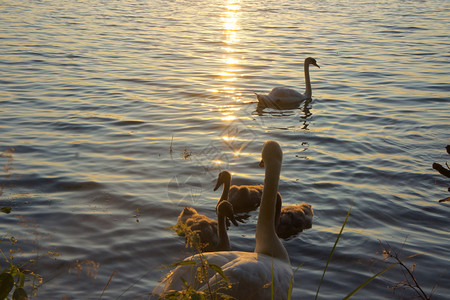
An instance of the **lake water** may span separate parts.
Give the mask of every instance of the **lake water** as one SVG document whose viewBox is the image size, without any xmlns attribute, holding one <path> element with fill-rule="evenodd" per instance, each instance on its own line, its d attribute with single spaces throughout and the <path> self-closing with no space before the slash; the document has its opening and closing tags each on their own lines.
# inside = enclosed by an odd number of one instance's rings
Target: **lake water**
<svg viewBox="0 0 450 300">
<path fill-rule="evenodd" d="M 99 299 L 104 289 L 103 299 L 146 299 L 166 270 L 160 267 L 179 261 L 193 252 L 167 227 L 173 225 L 186 204 L 212 218 L 220 192 L 212 192 L 218 172 L 226 168 L 234 173 L 233 184 L 262 184 L 265 171 L 258 167 L 262 145 L 267 140 L 277 140 L 285 152 L 279 188 L 285 205 L 306 202 L 313 206 L 315 214 L 312 228 L 284 241 L 294 269 L 301 265 L 295 276 L 293 299 L 313 299 L 330 252 L 350 207 L 352 211 L 326 274 L 318 298 L 340 299 L 386 266 L 382 245 L 389 244 L 409 266 L 415 264 L 414 274 L 421 287 L 436 300 L 450 298 L 450 207 L 437 201 L 448 196 L 450 181 L 430 168 L 433 162 L 445 163 L 450 158 L 443 147 L 450 143 L 450 1 L 295 1 L 291 0 L 107 1 L 18 1 L 1 1 L 0 62 L 0 144 L 2 172 L 0 206 L 12 206 L 11 214 L 0 214 L 0 233 L 17 238 L 15 246 L 4 239 L 0 244 L 3 253 L 15 248 L 14 261 L 20 264 L 52 250 L 62 255 L 55 260 L 45 257 L 32 266 L 45 280 L 34 299 Z M 255 92 L 268 92 L 275 86 L 289 86 L 304 92 L 303 59 L 314 56 L 321 68 L 311 67 L 313 100 L 293 110 L 256 110 Z M 416 295 L 411 289 L 389 288 L 406 279 L 398 266 L 374 280 L 355 295 L 355 299 L 410 299 Z M 251 213 L 247 223 L 228 230 L 233 250 L 253 251 L 257 211 Z"/>
</svg>

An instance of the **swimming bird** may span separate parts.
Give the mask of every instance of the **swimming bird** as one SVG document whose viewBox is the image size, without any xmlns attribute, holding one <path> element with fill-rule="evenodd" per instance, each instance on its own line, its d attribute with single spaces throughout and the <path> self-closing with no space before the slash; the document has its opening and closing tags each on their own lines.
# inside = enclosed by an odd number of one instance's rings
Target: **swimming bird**
<svg viewBox="0 0 450 300">
<path fill-rule="evenodd" d="M 216 185 L 213 190 L 216 191 L 219 187 L 223 185 L 223 189 L 221 197 L 218 203 L 220 203 L 220 201 L 227 200 L 233 205 L 233 210 L 235 214 L 240 213 L 249 212 L 257 209 L 260 205 L 262 195 L 264 186 L 262 184 L 256 185 L 231 185 L 232 176 L 229 171 L 226 170 L 219 173 Z M 281 200 L 281 196 L 278 191 L 277 198 Z"/>
<path fill-rule="evenodd" d="M 309 65 L 313 65 L 320 68 L 315 59 L 311 57 L 307 57 L 304 62 L 304 73 L 306 90 L 303 94 L 293 89 L 285 87 L 274 87 L 268 95 L 262 95 L 255 93 L 258 100 L 258 107 L 267 107 L 279 109 L 288 109 L 297 108 L 305 100 L 311 100 L 312 92 L 309 71 Z"/>
<path fill-rule="evenodd" d="M 174 290 L 183 290 L 188 285 L 198 290 L 208 291 L 208 286 L 220 293 L 239 299 L 271 299 L 272 284 L 274 295 L 273 299 L 287 299 L 293 274 L 288 253 L 276 234 L 274 222 L 278 186 L 282 162 L 282 149 L 276 141 L 268 141 L 263 145 L 262 158 L 266 165 L 265 172 L 264 189 L 259 212 L 255 237 L 256 245 L 254 252 L 232 251 L 214 252 L 199 254 L 186 258 L 184 265 L 180 265 L 163 279 L 162 283 L 154 289 L 153 294 L 163 296 Z M 208 268 L 208 272 L 199 278 L 196 274 L 199 265 L 203 265 L 206 261 L 209 266 L 213 265 L 215 270 Z M 221 284 L 223 280 L 219 273 L 214 272 L 219 266 L 223 273 L 228 279 L 231 286 Z M 192 260 L 196 265 L 189 264 Z"/>
<path fill-rule="evenodd" d="M 279 220 L 277 224 L 276 232 L 279 237 L 285 239 L 312 227 L 313 214 L 313 210 L 311 205 L 304 203 L 299 204 L 291 205 L 282 208 L 280 213 Z"/>
<path fill-rule="evenodd" d="M 311 205 L 304 203 L 282 207 L 282 201 L 281 194 L 277 191 L 277 202 L 275 222 L 276 230 L 277 235 L 281 238 L 286 239 L 294 235 L 312 227 L 313 211 Z M 256 209 L 259 207 L 264 185 L 244 185 L 238 186 L 234 185 L 230 188 L 232 176 L 230 172 L 225 170 L 219 173 L 217 183 L 214 189 L 215 191 L 222 185 L 224 186 L 222 194 L 218 204 L 222 201 L 227 199 L 233 206 L 234 213 L 248 212 Z M 228 222 L 226 226 L 230 226 Z"/>
<path fill-rule="evenodd" d="M 205 216 L 200 214 L 193 208 L 189 207 L 185 207 L 178 217 L 177 224 L 175 225 L 178 235 L 183 236 L 187 236 L 186 242 L 192 244 L 191 238 L 193 237 L 187 232 L 193 232 L 197 233 L 199 239 L 197 242 L 201 250 L 206 252 L 211 251 L 217 251 L 230 250 L 229 238 L 226 230 L 225 221 L 228 217 L 235 226 L 239 226 L 238 225 L 234 217 L 233 208 L 231 204 L 227 201 L 223 201 L 217 206 L 216 211 L 218 221 L 213 220 Z"/>
<path fill-rule="evenodd" d="M 216 209 L 218 220 L 218 227 L 217 234 L 219 238 L 219 243 L 215 246 L 215 251 L 229 251 L 231 250 L 229 237 L 228 237 L 226 225 L 226 220 L 229 219 L 235 226 L 239 226 L 234 217 L 233 207 L 232 204 L 228 201 L 225 200 L 220 202 L 220 203 Z"/>
</svg>

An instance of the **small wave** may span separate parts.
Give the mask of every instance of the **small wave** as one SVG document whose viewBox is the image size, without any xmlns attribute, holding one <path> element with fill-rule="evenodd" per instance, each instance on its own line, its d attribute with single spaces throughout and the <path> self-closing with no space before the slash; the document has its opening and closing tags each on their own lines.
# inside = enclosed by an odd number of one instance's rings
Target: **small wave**
<svg viewBox="0 0 450 300">
<path fill-rule="evenodd" d="M 123 121 L 118 121 L 113 123 L 113 125 L 120 126 L 128 126 L 141 125 L 146 123 L 142 121 L 125 120 Z"/>
<path fill-rule="evenodd" d="M 79 182 L 75 182 L 61 181 L 63 182 L 58 182 L 56 185 L 56 189 L 62 191 L 86 191 L 100 189 L 104 186 L 103 185 L 97 182 L 89 181 Z"/>
<path fill-rule="evenodd" d="M 37 188 L 43 192 L 50 193 L 54 193 L 72 191 L 86 191 L 102 189 L 103 185 L 97 182 L 91 181 L 74 181 L 64 177 L 57 177 L 53 178 L 47 177 L 43 177 L 38 174 L 31 174 L 23 175 L 18 178 L 12 178 L 7 181 L 9 185 L 27 189 L 28 188 L 33 189 Z"/>
<path fill-rule="evenodd" d="M 102 126 L 98 126 L 91 124 L 76 124 L 65 122 L 60 121 L 58 122 L 54 122 L 51 124 L 56 130 L 67 131 L 74 131 L 78 133 L 83 132 L 90 132 L 96 130 L 100 130 Z"/>
</svg>

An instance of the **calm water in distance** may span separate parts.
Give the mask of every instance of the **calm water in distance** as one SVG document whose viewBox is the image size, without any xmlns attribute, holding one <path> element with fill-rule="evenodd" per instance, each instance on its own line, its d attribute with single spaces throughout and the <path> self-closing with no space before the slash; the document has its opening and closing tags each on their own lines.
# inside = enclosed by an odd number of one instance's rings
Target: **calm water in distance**
<svg viewBox="0 0 450 300">
<path fill-rule="evenodd" d="M 431 168 L 432 163 L 450 160 L 443 147 L 450 142 L 450 37 L 450 1 L 291 1 L 248 1 L 242 0 L 154 1 L 3 1 L 0 5 L 0 117 L 1 185 L 0 206 L 12 206 L 12 214 L 0 214 L 0 233 L 18 238 L 15 246 L 4 240 L 0 245 L 2 251 L 21 248 L 14 260 L 19 263 L 51 250 L 62 254 L 57 260 L 43 259 L 34 266 L 45 279 L 35 299 L 98 299 L 113 274 L 102 299 L 146 299 L 166 270 L 159 267 L 179 261 L 193 252 L 167 227 L 173 225 L 182 208 L 187 205 L 212 218 L 220 192 L 213 192 L 216 176 L 222 168 L 234 172 L 233 184 L 257 184 L 263 182 L 264 172 L 258 166 L 263 141 L 278 140 L 285 154 L 279 188 L 285 205 L 306 202 L 313 206 L 315 214 L 312 228 L 284 241 L 294 269 L 301 265 L 295 276 L 293 299 L 313 299 L 331 249 L 349 208 L 353 205 L 351 215 L 321 286 L 320 299 L 339 299 L 388 265 L 381 256 L 386 242 L 403 258 L 420 253 L 406 263 L 416 265 L 414 273 L 422 288 L 436 299 L 450 299 L 449 204 L 437 201 L 448 196 L 449 181 Z M 298 109 L 283 111 L 270 110 L 257 111 L 253 92 L 268 92 L 273 86 L 289 86 L 304 92 L 303 61 L 307 56 L 315 57 L 321 68 L 311 68 L 313 99 Z M 416 295 L 409 290 L 388 288 L 405 279 L 399 268 L 390 270 L 355 294 L 355 299 L 410 299 Z M 233 250 L 253 251 L 257 211 L 251 213 L 246 223 L 228 230 Z"/>
</svg>

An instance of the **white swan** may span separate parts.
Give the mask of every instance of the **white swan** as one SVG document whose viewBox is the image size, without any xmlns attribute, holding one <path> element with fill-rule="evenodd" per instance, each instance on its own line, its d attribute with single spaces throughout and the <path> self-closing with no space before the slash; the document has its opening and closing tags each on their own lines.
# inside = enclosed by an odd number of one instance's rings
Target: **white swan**
<svg viewBox="0 0 450 300">
<path fill-rule="evenodd" d="M 186 236 L 186 229 L 193 232 L 197 232 L 199 239 L 199 245 L 202 251 L 217 251 L 230 250 L 229 238 L 226 229 L 226 218 L 229 218 L 236 227 L 238 225 L 234 217 L 232 205 L 227 201 L 223 201 L 216 207 L 216 213 L 218 218 L 218 222 L 198 213 L 194 208 L 189 207 L 185 207 L 178 217 L 177 224 L 175 225 L 178 235 L 182 236 Z"/>
<path fill-rule="evenodd" d="M 312 206 L 306 203 L 302 203 L 283 207 L 281 210 L 276 230 L 278 237 L 285 239 L 312 227 L 313 211 Z"/>
<path fill-rule="evenodd" d="M 172 272 L 154 289 L 153 294 L 163 296 L 174 290 L 181 290 L 185 288 L 184 282 L 188 283 L 191 287 L 206 291 L 208 286 L 217 291 L 238 299 L 271 299 L 271 285 L 273 283 L 274 299 L 287 299 L 289 290 L 290 281 L 293 275 L 288 254 L 280 240 L 276 235 L 274 222 L 277 193 L 282 161 L 282 152 L 278 142 L 268 141 L 263 145 L 262 158 L 266 166 L 264 188 L 258 219 L 256 231 L 256 245 L 255 252 L 230 251 L 205 253 L 201 255 L 196 255 L 186 258 L 185 261 L 196 261 L 199 265 L 201 259 L 206 260 L 208 264 L 212 264 L 220 267 L 231 283 L 231 287 L 222 286 L 222 277 L 210 269 L 208 273 L 208 285 L 195 275 L 198 265 L 180 265 Z"/>
<path fill-rule="evenodd" d="M 309 69 L 309 65 L 311 64 L 319 68 L 320 68 L 315 59 L 311 57 L 307 57 L 304 62 L 304 71 L 305 83 L 306 89 L 304 94 L 292 89 L 284 87 L 274 87 L 268 95 L 262 95 L 255 93 L 257 97 L 259 107 L 267 107 L 279 109 L 289 109 L 296 108 L 305 100 L 311 100 L 312 92 L 310 80 Z"/>
</svg>

